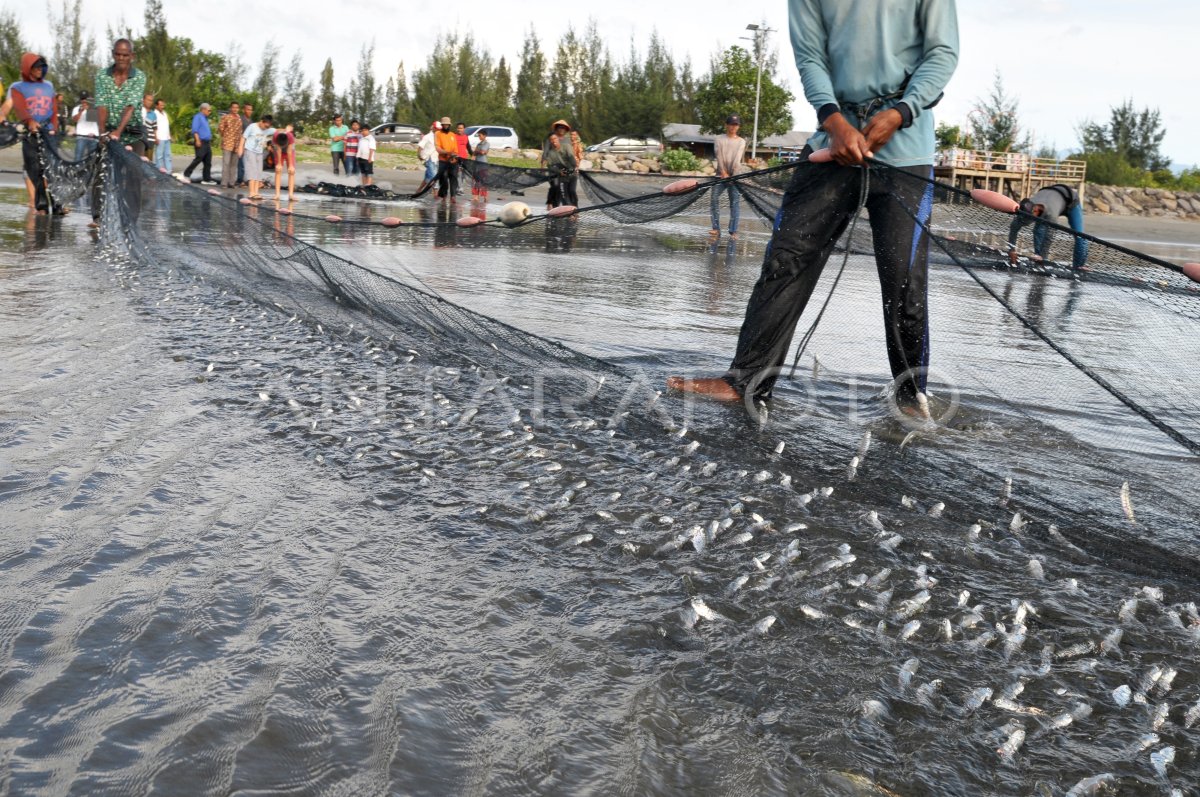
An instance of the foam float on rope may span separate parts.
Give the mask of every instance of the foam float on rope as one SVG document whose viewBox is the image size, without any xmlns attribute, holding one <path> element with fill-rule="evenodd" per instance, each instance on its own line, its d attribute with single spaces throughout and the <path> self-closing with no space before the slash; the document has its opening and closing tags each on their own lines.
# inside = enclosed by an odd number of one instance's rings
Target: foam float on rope
<svg viewBox="0 0 1200 797">
<path fill-rule="evenodd" d="M 330 214 L 325 217 L 325 221 L 332 223 L 338 223 L 343 220 L 341 216 L 334 214 Z"/>
<path fill-rule="evenodd" d="M 252 201 L 248 198 L 244 197 L 238 200 L 240 204 L 245 205 L 251 205 Z"/>
<path fill-rule="evenodd" d="M 472 227 L 483 223 L 484 220 L 473 216 L 465 216 L 457 219 L 456 222 L 457 226 L 462 227 Z"/>
<path fill-rule="evenodd" d="M 698 185 L 698 181 L 693 178 L 688 178 L 672 182 L 662 189 L 663 194 L 674 195 L 687 193 L 696 189 Z"/>
<path fill-rule="evenodd" d="M 207 192 L 211 195 L 216 196 L 221 196 L 221 192 L 218 190 L 214 188 L 210 188 Z"/>
<path fill-rule="evenodd" d="M 833 161 L 832 149 L 828 148 L 824 148 L 813 151 L 808 158 L 809 162 L 814 163 L 828 163 Z"/>
<path fill-rule="evenodd" d="M 976 188 L 971 190 L 970 195 L 973 200 L 990 208 L 1005 213 L 1012 214 L 1016 213 L 1019 207 L 1018 203 L 1009 197 L 994 191 Z"/>
<path fill-rule="evenodd" d="M 577 207 L 573 205 L 564 205 L 553 208 L 547 212 L 547 216 L 555 218 L 559 218 L 572 215 L 577 212 Z"/>
<path fill-rule="evenodd" d="M 1200 282 L 1200 263 L 1185 263 L 1182 268 L 1185 275 L 1196 282 Z"/>
<path fill-rule="evenodd" d="M 390 216 L 382 219 L 381 224 L 386 227 L 397 227 L 402 224 L 402 220 L 398 217 Z"/>
<path fill-rule="evenodd" d="M 522 223 L 530 216 L 532 212 L 528 205 L 522 202 L 512 201 L 503 205 L 499 213 L 499 218 L 502 223 L 509 227 L 514 227 Z"/>
<path fill-rule="evenodd" d="M 169 170 L 164 167 L 159 167 L 159 171 L 163 174 L 170 175 L 170 174 Z"/>
<path fill-rule="evenodd" d="M 293 211 L 287 208 L 278 208 L 278 213 L 282 215 L 292 215 Z"/>
</svg>

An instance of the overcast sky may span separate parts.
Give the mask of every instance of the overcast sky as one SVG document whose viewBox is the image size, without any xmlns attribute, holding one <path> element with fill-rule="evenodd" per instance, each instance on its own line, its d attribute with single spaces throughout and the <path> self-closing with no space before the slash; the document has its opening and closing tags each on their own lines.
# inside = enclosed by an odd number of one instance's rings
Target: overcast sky
<svg viewBox="0 0 1200 797">
<path fill-rule="evenodd" d="M 169 28 L 174 35 L 188 35 L 202 48 L 227 52 L 235 34 L 252 67 L 269 37 L 282 47 L 284 65 L 301 49 L 307 76 L 314 81 L 327 56 L 332 57 L 339 91 L 344 90 L 363 42 L 375 38 L 377 77 L 382 83 L 402 60 L 410 77 L 428 56 L 438 32 L 470 32 L 494 56 L 515 62 L 531 18 L 548 54 L 569 24 L 581 28 L 591 15 L 615 56 L 624 58 L 632 38 L 641 51 L 655 28 L 679 60 L 690 55 L 697 75 L 705 72 L 712 54 L 737 42 L 747 23 L 765 23 L 778 31 L 771 37 L 780 54 L 781 77 L 798 98 L 793 109 L 797 129 L 812 130 L 816 117 L 803 100 L 787 37 L 787 4 L 785 0 L 663 2 L 658 0 L 597 0 L 593 2 L 436 2 L 432 0 L 395 0 L 347 6 L 321 1 L 206 0 L 202 3 L 163 0 Z M 937 116 L 961 124 L 977 99 L 987 93 L 994 71 L 1000 68 L 1005 85 L 1020 101 L 1020 118 L 1037 142 L 1065 150 L 1077 144 L 1076 127 L 1085 117 L 1107 122 L 1110 107 L 1130 98 L 1139 106 L 1159 107 L 1167 132 L 1162 151 L 1178 165 L 1200 163 L 1200 89 L 1196 82 L 1200 0 L 958 0 L 962 57 Z M 137 30 L 143 11 L 139 4 L 83 0 L 86 22 L 99 37 L 123 16 Z M 44 47 L 50 40 L 44 5 L 2 0 L 22 20 L 27 40 Z"/>
</svg>

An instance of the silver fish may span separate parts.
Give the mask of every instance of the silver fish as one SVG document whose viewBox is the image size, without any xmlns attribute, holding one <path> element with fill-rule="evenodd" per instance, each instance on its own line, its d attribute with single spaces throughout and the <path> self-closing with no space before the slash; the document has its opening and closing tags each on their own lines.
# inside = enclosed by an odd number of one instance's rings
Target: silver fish
<svg viewBox="0 0 1200 797">
<path fill-rule="evenodd" d="M 887 708 L 881 701 L 873 699 L 869 699 L 862 702 L 862 716 L 866 719 L 874 721 L 885 718 L 888 714 Z"/>
<path fill-rule="evenodd" d="M 1120 644 L 1124 633 L 1122 628 L 1116 628 L 1104 637 L 1100 645 L 1100 653 L 1105 654 L 1119 652 Z"/>
<path fill-rule="evenodd" d="M 1090 654 L 1095 650 L 1095 645 L 1091 642 L 1080 642 L 1058 651 L 1055 654 L 1055 658 L 1059 660 L 1067 660 L 1076 658 Z"/>
<path fill-rule="evenodd" d="M 1164 594 L 1161 588 L 1148 586 L 1143 586 L 1140 591 L 1141 595 L 1151 601 L 1158 602 L 1162 602 L 1164 598 Z"/>
<path fill-rule="evenodd" d="M 699 441 L 692 440 L 688 445 L 684 447 L 683 452 L 686 455 L 691 455 L 698 449 L 700 445 Z"/>
<path fill-rule="evenodd" d="M 1117 706 L 1121 708 L 1125 708 L 1131 700 L 1132 696 L 1132 690 L 1127 684 L 1123 684 L 1112 690 L 1112 697 Z"/>
<path fill-rule="evenodd" d="M 975 542 L 979 541 L 982 529 L 980 524 L 976 523 L 969 527 L 967 533 L 967 538 L 969 542 Z"/>
<path fill-rule="evenodd" d="M 1066 794 L 1065 797 L 1094 797 L 1103 789 L 1114 785 L 1116 780 L 1114 775 L 1110 773 L 1104 773 L 1079 780 Z"/>
<path fill-rule="evenodd" d="M 800 611 L 809 619 L 816 620 L 824 619 L 829 615 L 811 606 L 804 604 L 799 607 Z"/>
<path fill-rule="evenodd" d="M 1160 778 L 1166 778 L 1168 766 L 1173 763 L 1175 756 L 1175 748 L 1172 746 L 1168 746 L 1150 754 L 1150 759 L 1151 765 Z"/>
<path fill-rule="evenodd" d="M 1151 720 L 1151 729 L 1157 731 L 1165 724 L 1169 714 L 1169 705 L 1165 703 L 1160 703 L 1156 708 Z"/>
<path fill-rule="evenodd" d="M 932 706 L 933 698 L 943 685 L 942 679 L 935 679 L 919 687 L 916 691 L 916 699 L 925 706 Z"/>
<path fill-rule="evenodd" d="M 1020 535 L 1023 531 L 1026 525 L 1021 513 L 1019 511 L 1014 514 L 1009 526 L 1010 531 L 1015 535 Z"/>
<path fill-rule="evenodd" d="M 709 608 L 702 598 L 693 598 L 690 603 L 690 607 L 699 618 L 711 621 L 719 621 L 725 619 L 723 616 Z"/>
<path fill-rule="evenodd" d="M 1132 623 L 1136 618 L 1136 613 L 1138 605 L 1138 598 L 1130 598 L 1122 603 L 1118 611 L 1118 619 L 1124 623 Z"/>
<path fill-rule="evenodd" d="M 969 692 L 964 702 L 963 708 L 967 712 L 971 712 L 976 710 L 992 697 L 994 692 L 992 688 L 988 687 L 979 687 Z"/>
<path fill-rule="evenodd" d="M 1043 567 L 1040 561 L 1035 558 L 1030 558 L 1028 565 L 1030 576 L 1036 580 L 1045 580 L 1045 575 Z"/>
<path fill-rule="evenodd" d="M 780 486 L 783 487 L 788 488 L 792 487 L 792 476 L 786 474 L 781 477 Z"/>
<path fill-rule="evenodd" d="M 1131 524 L 1136 525 L 1137 522 L 1135 516 L 1131 498 L 1129 482 L 1127 481 L 1122 484 L 1120 491 L 1120 497 L 1121 505 L 1125 515 Z"/>
<path fill-rule="evenodd" d="M 870 510 L 867 515 L 868 524 L 880 531 L 885 531 L 885 528 L 882 523 L 876 510 Z"/>
<path fill-rule="evenodd" d="M 916 501 L 908 495 L 902 495 L 901 500 L 901 504 L 904 508 L 911 509 L 916 509 Z"/>
<path fill-rule="evenodd" d="M 586 544 L 594 540 L 594 535 L 590 533 L 582 533 L 568 540 L 570 545 L 575 546 Z"/>
<path fill-rule="evenodd" d="M 893 535 L 877 543 L 878 547 L 889 552 L 894 552 L 896 547 L 903 542 L 904 538 L 899 535 Z"/>
<path fill-rule="evenodd" d="M 869 430 L 864 432 L 859 441 L 856 453 L 860 460 L 864 459 L 870 447 L 872 438 L 872 434 Z"/>
<path fill-rule="evenodd" d="M 742 532 L 730 538 L 729 543 L 732 545 L 741 545 L 754 539 L 753 534 L 747 531 L 746 532 Z"/>
<path fill-rule="evenodd" d="M 1012 729 L 1004 743 L 997 749 L 997 753 L 1003 758 L 1010 758 L 1014 756 L 1024 742 L 1026 734 L 1025 728 L 1018 726 Z"/>
<path fill-rule="evenodd" d="M 1172 687 L 1173 682 L 1178 673 L 1176 669 L 1171 667 L 1167 667 L 1155 686 L 1155 690 L 1159 696 L 1164 696 L 1169 692 Z"/>
<path fill-rule="evenodd" d="M 937 518 L 941 517 L 945 509 L 945 503 L 938 501 L 929 509 L 928 514 L 932 517 Z"/>
<path fill-rule="evenodd" d="M 785 441 L 779 441 L 774 450 L 774 454 L 778 455 L 782 454 L 785 448 Z"/>
<path fill-rule="evenodd" d="M 912 620 L 903 627 L 898 636 L 901 641 L 906 641 L 912 637 L 921 627 L 921 622 L 918 620 Z"/>
<path fill-rule="evenodd" d="M 911 598 L 907 599 L 901 603 L 894 617 L 898 620 L 907 620 L 922 610 L 925 605 L 930 601 L 931 597 L 930 593 L 926 590 L 922 590 Z"/>
<path fill-rule="evenodd" d="M 794 539 L 788 543 L 783 555 L 785 560 L 790 563 L 802 555 L 800 548 L 799 540 Z"/>
<path fill-rule="evenodd" d="M 999 506 L 1003 508 L 1007 506 L 1011 497 L 1013 482 L 1011 477 L 1006 477 L 1002 489 L 999 501 Z"/>
<path fill-rule="evenodd" d="M 970 598 L 970 592 L 964 589 L 959 593 L 957 601 L 957 607 L 961 609 L 966 606 Z"/>
<path fill-rule="evenodd" d="M 900 669 L 898 676 L 898 683 L 901 690 L 907 690 L 911 685 L 913 677 L 920 667 L 920 661 L 916 658 L 911 658 L 906 660 Z"/>
<path fill-rule="evenodd" d="M 1013 654 L 1020 650 L 1026 638 L 1026 634 L 1027 628 L 1023 625 L 1014 626 L 1013 632 L 1008 635 L 1004 643 L 1004 655 L 1006 659 L 1010 658 Z"/>
<path fill-rule="evenodd" d="M 870 589 L 874 589 L 882 585 L 891 576 L 892 570 L 891 568 L 883 568 L 867 580 L 865 587 Z"/>
<path fill-rule="evenodd" d="M 1186 729 L 1191 729 L 1200 719 L 1200 699 L 1196 703 L 1189 707 L 1185 714 L 1183 722 L 1183 727 Z"/>
<path fill-rule="evenodd" d="M 940 630 L 942 639 L 948 642 L 953 640 L 953 628 L 949 618 L 943 618 L 940 625 Z"/>
<path fill-rule="evenodd" d="M 804 523 L 797 522 L 789 524 L 783 528 L 782 533 L 787 534 L 802 530 L 805 530 L 809 527 Z"/>
<path fill-rule="evenodd" d="M 767 481 L 771 479 L 773 475 L 770 471 L 763 470 L 754 475 L 754 482 L 759 483 Z"/>
<path fill-rule="evenodd" d="M 1160 736 L 1155 733 L 1148 733 L 1142 735 L 1131 747 L 1131 752 L 1135 754 L 1140 752 L 1156 744 L 1160 741 Z"/>
<path fill-rule="evenodd" d="M 775 623 L 777 619 L 775 615 L 771 614 L 762 618 L 755 623 L 753 628 L 756 633 L 762 634 L 766 634 Z"/>
<path fill-rule="evenodd" d="M 704 553 L 707 544 L 708 538 L 703 528 L 699 526 L 695 526 L 691 529 L 690 540 L 694 548 L 697 553 Z"/>
</svg>

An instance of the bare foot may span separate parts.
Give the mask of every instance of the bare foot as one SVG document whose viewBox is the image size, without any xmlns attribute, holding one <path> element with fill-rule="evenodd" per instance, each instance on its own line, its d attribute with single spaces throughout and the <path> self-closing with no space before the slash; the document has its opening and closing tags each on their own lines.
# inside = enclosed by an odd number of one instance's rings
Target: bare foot
<svg viewBox="0 0 1200 797">
<path fill-rule="evenodd" d="M 712 238 L 719 238 L 720 234 L 719 230 L 715 229 L 709 230 L 709 236 Z"/>
<path fill-rule="evenodd" d="M 738 239 L 738 233 L 734 232 L 732 232 L 729 237 L 734 240 Z"/>
<path fill-rule="evenodd" d="M 742 401 L 742 396 L 722 377 L 696 378 L 689 378 L 673 376 L 667 379 L 667 387 L 673 390 L 700 395 L 719 401 L 730 402 Z"/>
</svg>

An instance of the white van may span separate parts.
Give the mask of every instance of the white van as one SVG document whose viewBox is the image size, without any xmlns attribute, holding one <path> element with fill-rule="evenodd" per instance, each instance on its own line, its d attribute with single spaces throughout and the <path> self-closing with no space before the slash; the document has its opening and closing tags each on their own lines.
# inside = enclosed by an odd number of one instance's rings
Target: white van
<svg viewBox="0 0 1200 797">
<path fill-rule="evenodd" d="M 485 128 L 491 150 L 506 149 L 519 149 L 519 143 L 517 133 L 513 128 L 505 126 L 488 125 L 484 126 L 467 126 L 465 130 L 472 148 L 478 143 L 477 131 Z"/>
</svg>

